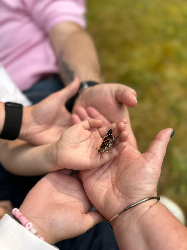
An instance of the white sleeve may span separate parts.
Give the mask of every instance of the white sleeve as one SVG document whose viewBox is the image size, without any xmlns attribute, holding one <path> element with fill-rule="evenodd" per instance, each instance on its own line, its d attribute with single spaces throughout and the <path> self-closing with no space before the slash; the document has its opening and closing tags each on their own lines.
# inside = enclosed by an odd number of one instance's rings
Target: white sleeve
<svg viewBox="0 0 187 250">
<path fill-rule="evenodd" d="M 5 250 L 57 250 L 58 248 L 49 244 L 44 241 L 43 241 L 36 236 L 29 232 L 25 227 L 21 225 L 13 219 L 8 215 L 4 215 L 0 222 L 0 249 Z"/>
<path fill-rule="evenodd" d="M 28 99 L 17 87 L 13 82 L 5 70 L 0 63 L 0 101 L 5 103 L 6 102 L 13 102 L 22 104 L 24 106 L 31 106 L 32 104 Z"/>
</svg>

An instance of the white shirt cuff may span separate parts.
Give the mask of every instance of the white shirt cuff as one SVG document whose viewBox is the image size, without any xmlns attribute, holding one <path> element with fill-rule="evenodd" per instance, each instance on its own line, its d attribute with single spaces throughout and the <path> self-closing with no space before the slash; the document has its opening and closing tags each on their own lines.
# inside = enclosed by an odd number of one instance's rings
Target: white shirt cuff
<svg viewBox="0 0 187 250">
<path fill-rule="evenodd" d="M 21 225 L 9 216 L 9 215 L 5 214 L 1 220 L 0 223 L 0 249 L 7 250 L 35 250 L 57 250 L 58 248 L 49 244 L 44 241 L 43 241 L 36 236 L 29 232 L 25 227 Z"/>
</svg>

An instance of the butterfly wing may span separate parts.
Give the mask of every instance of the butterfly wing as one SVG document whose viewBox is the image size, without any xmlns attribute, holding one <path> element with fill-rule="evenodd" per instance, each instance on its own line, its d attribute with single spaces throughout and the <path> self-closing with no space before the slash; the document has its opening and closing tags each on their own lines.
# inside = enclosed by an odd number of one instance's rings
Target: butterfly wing
<svg viewBox="0 0 187 250">
<path fill-rule="evenodd" d="M 107 133 L 107 134 L 103 140 L 103 141 L 98 151 L 98 153 L 103 153 L 108 149 L 111 147 L 114 142 L 116 138 L 112 136 L 112 129 L 110 129 Z"/>
</svg>

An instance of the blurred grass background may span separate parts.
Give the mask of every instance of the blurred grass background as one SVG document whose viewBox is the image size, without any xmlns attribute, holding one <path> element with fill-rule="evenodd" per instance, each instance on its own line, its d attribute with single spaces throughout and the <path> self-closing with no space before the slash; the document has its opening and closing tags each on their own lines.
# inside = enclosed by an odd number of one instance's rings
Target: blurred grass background
<svg viewBox="0 0 187 250">
<path fill-rule="evenodd" d="M 158 132 L 165 128 L 171 127 L 175 130 L 175 134 L 169 143 L 163 165 L 161 177 L 159 183 L 159 194 L 164 195 L 178 203 L 182 207 L 187 217 L 187 106 L 187 2 L 184 0 L 130 0 L 87 0 L 88 12 L 87 16 L 88 24 L 88 30 L 95 42 L 99 55 L 103 75 L 106 82 L 115 82 L 122 83 L 133 88 L 137 91 L 138 103 L 137 107 L 129 110 L 131 118 L 133 130 L 137 139 L 139 149 L 142 153 L 146 151 L 150 143 Z"/>
</svg>

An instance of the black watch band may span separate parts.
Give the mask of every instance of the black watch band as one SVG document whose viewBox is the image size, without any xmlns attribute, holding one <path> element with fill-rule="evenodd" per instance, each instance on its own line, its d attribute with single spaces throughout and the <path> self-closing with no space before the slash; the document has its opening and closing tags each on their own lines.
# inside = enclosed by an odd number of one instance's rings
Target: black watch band
<svg viewBox="0 0 187 250">
<path fill-rule="evenodd" d="M 5 120 L 3 128 L 1 133 L 0 136 L 1 139 L 14 140 L 18 138 L 20 131 L 22 123 L 23 109 L 23 105 L 21 104 L 9 102 L 6 102 L 5 105 Z"/>
<path fill-rule="evenodd" d="M 74 104 L 74 103 L 77 98 L 83 91 L 89 87 L 94 86 L 99 84 L 99 83 L 92 81 L 84 81 L 82 82 L 81 82 L 78 92 L 71 98 L 66 102 L 66 108 L 71 112 L 73 108 Z"/>
</svg>

